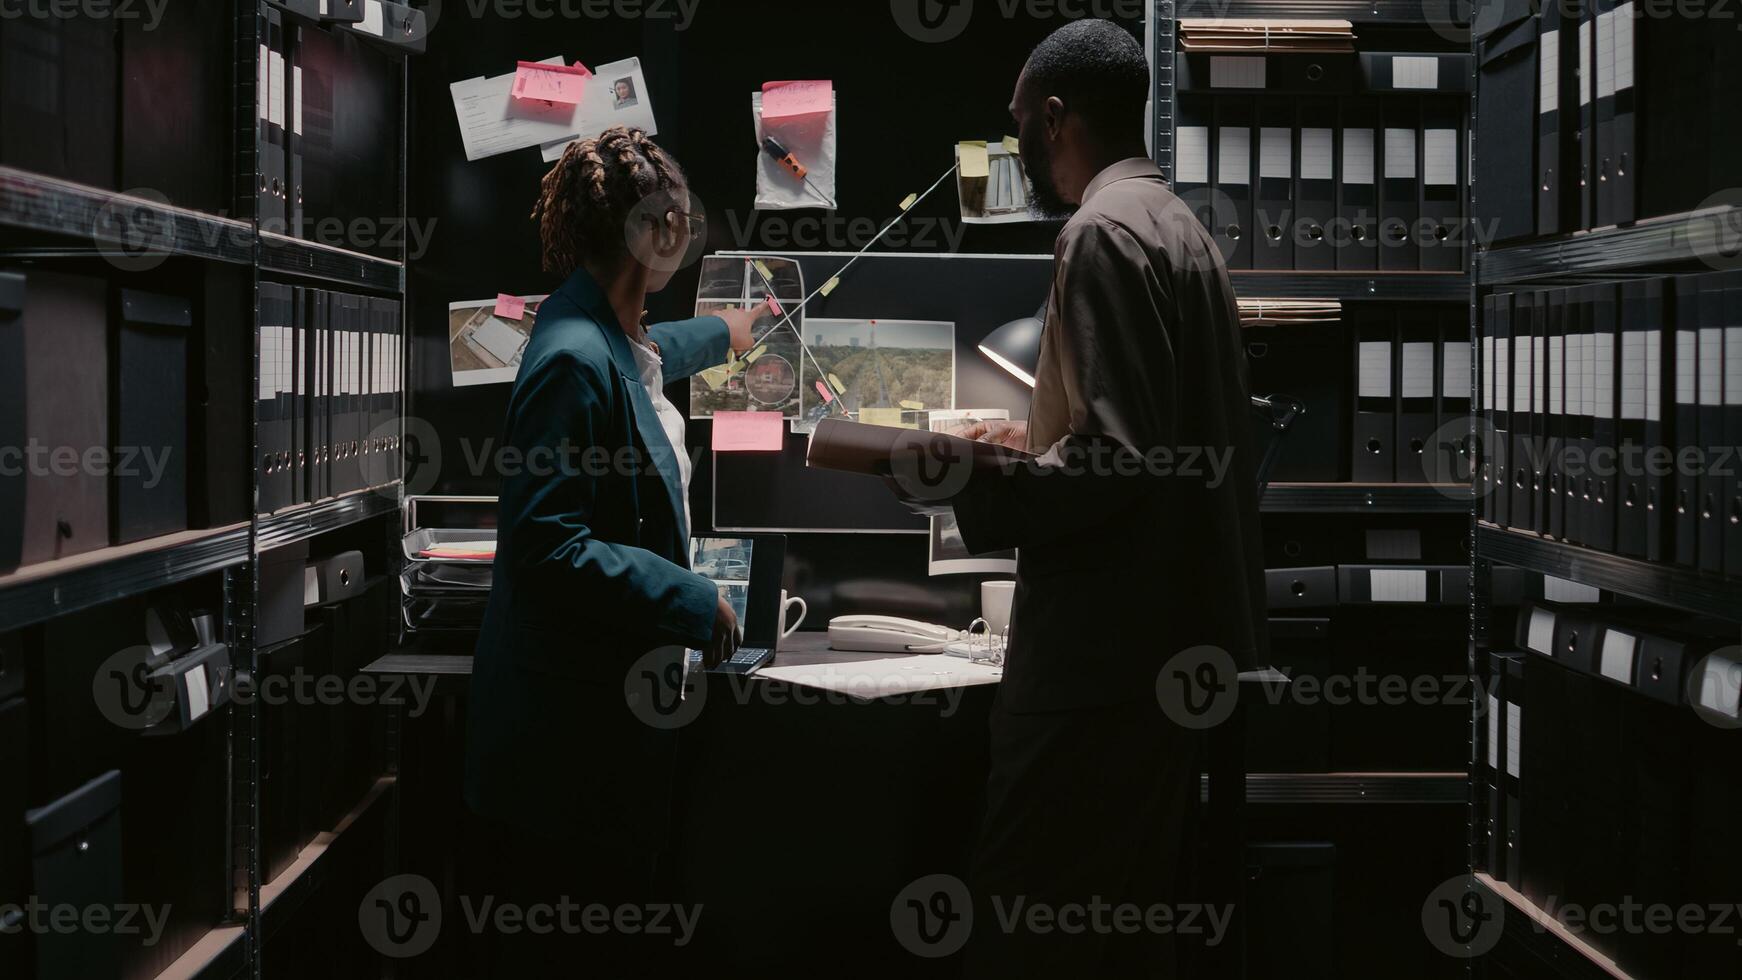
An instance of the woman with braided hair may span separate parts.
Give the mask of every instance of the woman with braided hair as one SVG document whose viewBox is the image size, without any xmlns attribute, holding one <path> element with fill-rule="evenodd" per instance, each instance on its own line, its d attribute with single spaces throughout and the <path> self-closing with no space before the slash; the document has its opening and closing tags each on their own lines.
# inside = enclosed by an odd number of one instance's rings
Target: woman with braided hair
<svg viewBox="0 0 1742 980">
<path fill-rule="evenodd" d="M 470 693 L 466 787 L 468 803 L 489 824 L 505 876 L 497 896 L 522 908 L 638 904 L 664 900 L 653 891 L 667 840 L 677 724 L 671 723 L 684 647 L 702 649 L 709 666 L 732 655 L 738 641 L 737 619 L 712 582 L 689 569 L 688 460 L 681 415 L 661 389 L 748 348 L 759 308 L 651 326 L 643 324 L 645 296 L 664 288 L 702 230 L 679 165 L 641 130 L 618 127 L 572 144 L 545 177 L 532 215 L 541 236 L 544 269 L 567 278 L 541 306 L 510 396 L 502 447 L 524 464 L 503 470 L 492 592 L 476 650 Z M 498 976 L 615 976 L 652 974 L 659 946 L 670 949 L 674 936 L 601 934 L 556 922 L 554 932 L 504 935 Z"/>
</svg>

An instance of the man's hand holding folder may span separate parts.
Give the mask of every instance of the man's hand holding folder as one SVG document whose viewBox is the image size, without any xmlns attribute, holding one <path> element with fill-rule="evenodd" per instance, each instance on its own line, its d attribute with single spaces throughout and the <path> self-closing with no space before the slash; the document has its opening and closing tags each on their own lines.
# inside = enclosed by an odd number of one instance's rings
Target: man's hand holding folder
<svg viewBox="0 0 1742 980">
<path fill-rule="evenodd" d="M 1002 442 L 978 441 L 957 435 L 827 418 L 819 421 L 809 441 L 806 465 L 882 478 L 903 503 L 919 514 L 948 513 L 950 499 L 963 490 L 975 469 L 1010 469 L 1035 456 Z M 977 423 L 965 433 L 983 427 L 1008 423 Z M 1004 439 L 1017 440 L 1019 436 L 1002 433 Z"/>
</svg>

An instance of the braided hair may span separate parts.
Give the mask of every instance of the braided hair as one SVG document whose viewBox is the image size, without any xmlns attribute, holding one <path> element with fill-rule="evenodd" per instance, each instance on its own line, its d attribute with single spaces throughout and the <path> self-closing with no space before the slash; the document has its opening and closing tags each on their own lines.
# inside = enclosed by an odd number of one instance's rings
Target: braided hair
<svg viewBox="0 0 1742 980">
<path fill-rule="evenodd" d="M 681 204 L 675 193 L 686 184 L 683 173 L 676 161 L 641 129 L 618 126 L 605 130 L 596 137 L 572 142 L 541 182 L 541 192 L 530 217 L 540 225 L 543 270 L 566 275 L 587 262 L 612 267 L 627 257 L 626 225 L 632 213 L 652 195 L 671 191 L 673 204 Z"/>
</svg>

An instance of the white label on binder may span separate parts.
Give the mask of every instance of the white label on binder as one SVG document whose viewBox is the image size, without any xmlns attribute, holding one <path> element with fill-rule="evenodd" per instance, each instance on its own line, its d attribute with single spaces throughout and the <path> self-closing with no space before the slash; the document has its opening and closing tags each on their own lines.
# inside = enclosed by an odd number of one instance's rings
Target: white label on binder
<svg viewBox="0 0 1742 980">
<path fill-rule="evenodd" d="M 1272 178 L 1291 179 L 1293 175 L 1292 146 L 1292 133 L 1290 129 L 1278 127 L 1263 127 L 1260 131 L 1260 155 L 1259 174 L 1260 178 Z"/>
<path fill-rule="evenodd" d="M 1507 727 L 1506 774 L 1513 777 L 1519 777 L 1519 764 L 1521 753 L 1522 709 L 1519 704 L 1507 702 Z"/>
<path fill-rule="evenodd" d="M 1442 345 L 1441 394 L 1448 398 L 1463 398 L 1469 391 L 1471 386 L 1470 367 L 1470 346 L 1464 342 L 1447 342 Z"/>
<path fill-rule="evenodd" d="M 302 66 L 292 67 L 292 117 L 293 131 L 300 136 L 303 131 Z"/>
<path fill-rule="evenodd" d="M 1544 115 L 1558 110 L 1559 56 L 1558 31 L 1549 31 L 1542 34 L 1538 48 L 1539 54 L 1539 112 Z"/>
<path fill-rule="evenodd" d="M 274 50 L 269 57 L 269 121 L 276 126 L 283 127 L 285 123 L 284 100 L 284 75 L 285 77 L 283 54 Z"/>
<path fill-rule="evenodd" d="M 1553 657 L 1555 653 L 1553 644 L 1555 616 L 1552 611 L 1541 608 L 1533 608 L 1528 626 L 1527 643 L 1530 650 L 1543 655 Z"/>
<path fill-rule="evenodd" d="M 1453 129 L 1428 129 L 1423 132 L 1423 182 L 1428 185 L 1457 185 L 1457 131 Z"/>
<path fill-rule="evenodd" d="M 364 6 L 364 14 L 362 19 L 354 25 L 357 30 L 379 37 L 384 37 L 385 32 L 384 15 L 384 9 L 379 0 L 363 0 Z"/>
<path fill-rule="evenodd" d="M 1562 337 L 1557 336 L 1548 338 L 1548 388 L 1547 395 L 1548 401 L 1547 412 L 1552 415 L 1559 415 L 1563 413 L 1565 401 L 1564 368 L 1564 345 Z"/>
<path fill-rule="evenodd" d="M 1553 576 L 1545 575 L 1543 579 L 1544 595 L 1549 601 L 1571 603 L 1597 603 L 1601 597 L 1601 591 L 1594 587 Z"/>
<path fill-rule="evenodd" d="M 1358 128 L 1343 130 L 1343 183 L 1348 184 L 1372 184 L 1374 180 L 1374 133 L 1372 129 Z"/>
<path fill-rule="evenodd" d="M 1487 696 L 1487 765 L 1490 770 L 1498 769 L 1499 757 L 1501 705 L 1498 699 L 1491 694 Z"/>
<path fill-rule="evenodd" d="M 1728 326 L 1725 331 L 1724 390 L 1724 404 L 1731 406 L 1742 406 L 1742 326 Z"/>
<path fill-rule="evenodd" d="M 1511 409 L 1515 412 L 1529 412 L 1531 407 L 1530 400 L 1532 394 L 1531 375 L 1531 345 L 1527 342 L 1528 338 L 1520 337 L 1515 339 L 1513 346 L 1513 376 L 1511 390 Z"/>
<path fill-rule="evenodd" d="M 1712 653 L 1701 661 L 1703 668 L 1696 707 L 1712 712 L 1732 721 L 1742 718 L 1742 685 L 1737 682 L 1742 676 L 1742 666 L 1729 658 Z"/>
<path fill-rule="evenodd" d="M 1644 331 L 1624 331 L 1622 337 L 1621 418 L 1627 420 L 1640 420 L 1644 418 L 1646 399 L 1646 365 L 1645 360 L 1646 336 Z"/>
<path fill-rule="evenodd" d="M 1416 174 L 1415 130 L 1406 128 L 1388 128 L 1384 129 L 1384 176 L 1388 179 L 1414 179 Z"/>
<path fill-rule="evenodd" d="M 1646 340 L 1644 364 L 1644 380 L 1645 416 L 1647 421 L 1661 421 L 1662 393 L 1662 373 L 1661 362 L 1663 342 L 1663 334 L 1661 329 L 1652 329 L 1646 332 Z"/>
<path fill-rule="evenodd" d="M 1329 128 L 1302 128 L 1301 133 L 1301 159 L 1300 164 L 1301 178 L 1305 180 L 1329 180 L 1333 178 L 1333 130 Z"/>
<path fill-rule="evenodd" d="M 1364 341 L 1359 343 L 1358 358 L 1358 398 L 1391 398 L 1393 394 L 1391 343 L 1384 341 Z"/>
<path fill-rule="evenodd" d="M 1534 411 L 1542 415 L 1546 410 L 1546 386 L 1541 381 L 1539 369 L 1532 378 L 1532 388 L 1534 395 Z M 1545 337 L 1533 337 L 1532 342 L 1532 349 L 1534 358 L 1533 367 L 1545 364 Z"/>
<path fill-rule="evenodd" d="M 1372 602 L 1404 602 L 1421 603 L 1427 601 L 1427 571 L 1423 569 L 1371 569 L 1370 574 L 1370 593 Z"/>
<path fill-rule="evenodd" d="M 1587 333 L 1581 335 L 1582 360 L 1581 377 L 1581 384 L 1583 395 L 1583 415 L 1594 417 L 1597 411 L 1597 392 L 1596 369 L 1598 344 L 1594 334 Z"/>
<path fill-rule="evenodd" d="M 1678 405 L 1697 405 L 1696 364 L 1699 337 L 1694 330 L 1678 330 L 1675 335 L 1676 347 L 1675 361 L 1676 373 L 1676 401 Z"/>
<path fill-rule="evenodd" d="M 1698 372 L 1698 401 L 1701 406 L 1714 407 L 1722 405 L 1722 365 L 1721 361 L 1723 329 L 1714 327 L 1699 329 Z"/>
<path fill-rule="evenodd" d="M 1395 56 L 1392 60 L 1393 87 L 1397 89 L 1421 89 L 1432 90 L 1439 88 L 1438 71 L 1439 63 L 1436 57 L 1404 56 Z"/>
<path fill-rule="evenodd" d="M 186 698 L 190 721 L 201 719 L 210 710 L 210 693 L 204 666 L 196 666 L 185 672 Z"/>
<path fill-rule="evenodd" d="M 1565 337 L 1565 353 L 1564 364 L 1565 392 L 1564 408 L 1565 414 L 1574 416 L 1583 414 L 1584 410 L 1582 386 L 1582 337 L 1577 334 L 1570 334 Z"/>
<path fill-rule="evenodd" d="M 1493 338 L 1484 336 L 1481 340 L 1481 358 L 1483 367 L 1482 376 L 1482 406 L 1484 410 L 1493 411 L 1495 404 L 1494 389 L 1494 343 Z"/>
<path fill-rule="evenodd" d="M 1510 338 L 1495 338 L 1495 356 L 1493 376 L 1495 383 L 1494 408 L 1500 411 L 1510 411 L 1511 372 L 1510 367 Z"/>
<path fill-rule="evenodd" d="M 1591 78 L 1593 71 L 1591 59 L 1592 36 L 1590 20 L 1586 20 L 1579 23 L 1578 34 L 1579 58 L 1579 84 L 1580 106 L 1587 105 L 1591 100 Z"/>
<path fill-rule="evenodd" d="M 1239 88 L 1262 89 L 1266 87 L 1266 60 L 1261 57 L 1211 56 L 1210 61 L 1212 88 Z"/>
<path fill-rule="evenodd" d="M 1600 672 L 1604 677 L 1626 684 L 1632 684 L 1634 657 L 1637 640 L 1634 636 L 1609 628 L 1604 634 L 1600 657 Z"/>
<path fill-rule="evenodd" d="M 1597 419 L 1615 419 L 1614 339 L 1612 334 L 1598 333 L 1591 336 L 1593 364 L 1594 397 L 1592 413 Z"/>
<path fill-rule="evenodd" d="M 1613 13 L 1614 75 L 1613 87 L 1616 92 L 1625 91 L 1634 85 L 1634 3 L 1628 2 L 1618 6 Z"/>
<path fill-rule="evenodd" d="M 1615 92 L 1615 23 L 1613 10 L 1598 15 L 1596 30 L 1596 94 L 1599 99 L 1613 96 Z"/>
<path fill-rule="evenodd" d="M 1209 128 L 1201 126 L 1179 127 L 1176 149 L 1176 183 L 1181 184 L 1209 184 L 1210 156 Z"/>
<path fill-rule="evenodd" d="M 260 328 L 260 360 L 257 379 L 257 400 L 266 400 L 274 396 L 273 384 L 274 370 L 273 361 L 276 357 L 277 345 L 274 335 L 275 327 L 263 325 Z"/>
<path fill-rule="evenodd" d="M 1434 394 L 1434 352 L 1436 344 L 1432 342 L 1411 342 L 1403 344 L 1401 376 L 1401 398 L 1432 398 Z"/>
<path fill-rule="evenodd" d="M 256 92 L 258 117 L 264 119 L 269 119 L 269 93 L 270 55 L 267 43 L 261 43 L 258 50 L 257 69 L 257 85 Z"/>
<path fill-rule="evenodd" d="M 1218 141 L 1217 180 L 1219 184 L 1250 184 L 1250 130 L 1246 127 L 1218 127 Z"/>
</svg>

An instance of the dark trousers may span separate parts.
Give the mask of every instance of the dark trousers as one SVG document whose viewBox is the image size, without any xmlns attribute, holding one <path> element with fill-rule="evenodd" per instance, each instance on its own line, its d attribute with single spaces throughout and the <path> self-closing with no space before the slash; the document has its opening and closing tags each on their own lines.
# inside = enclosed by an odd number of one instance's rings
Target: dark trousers
<svg viewBox="0 0 1742 980">
<path fill-rule="evenodd" d="M 974 920 L 967 951 L 967 976 L 979 978 L 1062 977 L 1172 978 L 1178 976 L 1176 932 L 1187 933 L 1180 906 L 1188 903 L 1185 846 L 1196 782 L 1196 734 L 1173 725 L 1153 701 L 1044 713 L 1013 713 L 998 702 L 991 716 L 987 810 L 973 869 Z"/>
</svg>

